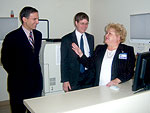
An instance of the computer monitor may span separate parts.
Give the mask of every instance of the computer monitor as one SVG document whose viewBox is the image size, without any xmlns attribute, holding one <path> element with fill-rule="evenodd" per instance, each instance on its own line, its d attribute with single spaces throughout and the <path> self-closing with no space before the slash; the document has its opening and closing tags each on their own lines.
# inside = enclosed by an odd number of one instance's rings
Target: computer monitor
<svg viewBox="0 0 150 113">
<path fill-rule="evenodd" d="M 49 39 L 49 21 L 46 19 L 39 19 L 39 25 L 38 23 L 36 29 L 40 31 L 42 34 L 42 38 L 43 40 L 48 39 Z"/>
<path fill-rule="evenodd" d="M 137 59 L 135 73 L 134 79 L 132 87 L 132 91 L 136 91 L 137 92 L 145 90 L 149 90 L 150 88 L 150 52 L 145 52 L 141 53 L 138 53 L 137 55 Z"/>
<path fill-rule="evenodd" d="M 42 34 L 42 40 L 45 40 L 51 42 L 61 42 L 61 39 L 58 39 L 54 38 L 56 39 L 50 38 L 50 37 L 49 33 L 50 34 L 49 30 L 50 32 L 49 24 L 49 20 L 45 19 L 39 19 L 39 25 L 38 23 L 36 29 L 40 31 Z"/>
</svg>

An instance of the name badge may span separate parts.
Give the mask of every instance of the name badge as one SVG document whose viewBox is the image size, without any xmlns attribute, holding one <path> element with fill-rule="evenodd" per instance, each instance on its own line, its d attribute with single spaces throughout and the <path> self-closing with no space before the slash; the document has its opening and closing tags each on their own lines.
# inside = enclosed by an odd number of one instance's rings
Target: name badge
<svg viewBox="0 0 150 113">
<path fill-rule="evenodd" d="M 119 59 L 127 59 L 127 53 L 120 53 L 119 55 Z"/>
</svg>

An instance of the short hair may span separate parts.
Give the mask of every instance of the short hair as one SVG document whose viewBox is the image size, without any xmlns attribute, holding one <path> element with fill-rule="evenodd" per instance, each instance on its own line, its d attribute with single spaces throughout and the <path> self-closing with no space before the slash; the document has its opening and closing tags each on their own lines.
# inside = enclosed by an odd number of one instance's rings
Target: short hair
<svg viewBox="0 0 150 113">
<path fill-rule="evenodd" d="M 38 10 L 32 7 L 27 6 L 23 8 L 20 12 L 20 20 L 23 25 L 23 20 L 22 19 L 23 17 L 28 18 L 29 17 L 31 13 L 38 12 Z"/>
<path fill-rule="evenodd" d="M 107 25 L 105 29 L 106 33 L 109 29 L 113 28 L 111 29 L 114 29 L 116 34 L 119 35 L 120 35 L 120 41 L 122 44 L 125 40 L 127 35 L 127 32 L 125 28 L 122 24 L 116 23 L 118 24 L 112 23 L 111 23 Z"/>
<path fill-rule="evenodd" d="M 74 18 L 74 25 L 76 20 L 78 22 L 81 20 L 86 19 L 89 23 L 89 18 L 87 14 L 83 12 L 80 12 L 76 14 Z"/>
</svg>

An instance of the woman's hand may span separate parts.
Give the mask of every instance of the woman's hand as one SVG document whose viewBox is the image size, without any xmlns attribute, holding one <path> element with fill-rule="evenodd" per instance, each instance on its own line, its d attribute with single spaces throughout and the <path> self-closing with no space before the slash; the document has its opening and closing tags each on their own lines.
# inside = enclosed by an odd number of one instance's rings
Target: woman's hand
<svg viewBox="0 0 150 113">
<path fill-rule="evenodd" d="M 82 57 L 83 55 L 83 54 L 80 48 L 74 43 L 72 43 L 72 48 L 79 57 Z"/>
<path fill-rule="evenodd" d="M 121 81 L 121 80 L 117 78 L 109 82 L 106 86 L 109 87 L 113 85 L 118 85 Z"/>
</svg>

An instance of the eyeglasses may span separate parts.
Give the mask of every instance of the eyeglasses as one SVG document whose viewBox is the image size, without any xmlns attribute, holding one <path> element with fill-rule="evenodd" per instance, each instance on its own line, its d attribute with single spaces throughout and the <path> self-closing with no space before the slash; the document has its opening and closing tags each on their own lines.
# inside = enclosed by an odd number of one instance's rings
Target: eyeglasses
<svg viewBox="0 0 150 113">
<path fill-rule="evenodd" d="M 90 23 L 80 23 L 79 21 L 79 24 L 83 26 L 83 25 L 87 25 L 86 26 Z"/>
</svg>

